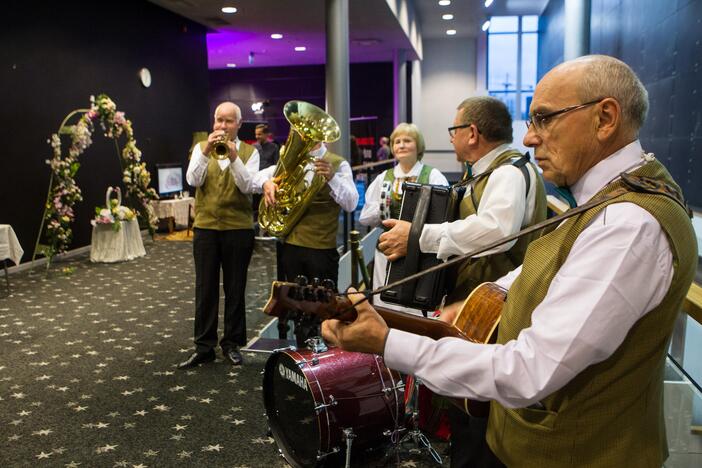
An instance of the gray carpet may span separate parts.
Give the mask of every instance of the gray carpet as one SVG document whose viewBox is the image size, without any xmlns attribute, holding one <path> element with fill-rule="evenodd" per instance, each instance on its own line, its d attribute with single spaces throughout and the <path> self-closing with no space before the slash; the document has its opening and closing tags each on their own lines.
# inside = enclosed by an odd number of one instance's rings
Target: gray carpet
<svg viewBox="0 0 702 468">
<path fill-rule="evenodd" d="M 192 352 L 194 280 L 190 242 L 148 242 L 146 257 L 119 264 L 91 264 L 85 256 L 54 264 L 47 278 L 40 267 L 36 275 L 21 273 L 11 276 L 12 294 L 0 300 L 0 466 L 103 467 L 158 467 L 181 466 L 220 467 L 275 467 L 288 466 L 279 455 L 275 441 L 268 436 L 262 398 L 262 370 L 268 355 L 245 353 L 245 365 L 234 368 L 218 358 L 216 362 L 190 371 L 177 371 L 174 366 Z M 275 273 L 273 243 L 259 243 L 250 267 L 247 288 L 247 337 L 255 337 L 270 319 L 259 312 L 267 297 Z M 386 464 L 390 466 L 438 466 L 424 453 L 411 452 Z M 355 466 L 381 465 L 380 461 Z"/>
</svg>

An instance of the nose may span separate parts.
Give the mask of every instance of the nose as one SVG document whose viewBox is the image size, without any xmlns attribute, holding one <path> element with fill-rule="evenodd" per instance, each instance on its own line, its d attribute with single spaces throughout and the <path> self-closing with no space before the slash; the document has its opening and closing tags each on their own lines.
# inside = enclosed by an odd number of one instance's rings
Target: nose
<svg viewBox="0 0 702 468">
<path fill-rule="evenodd" d="M 541 138 L 537 134 L 534 129 L 534 125 L 531 125 L 528 129 L 523 139 L 524 146 L 530 147 L 534 147 L 538 146 L 541 142 Z"/>
</svg>

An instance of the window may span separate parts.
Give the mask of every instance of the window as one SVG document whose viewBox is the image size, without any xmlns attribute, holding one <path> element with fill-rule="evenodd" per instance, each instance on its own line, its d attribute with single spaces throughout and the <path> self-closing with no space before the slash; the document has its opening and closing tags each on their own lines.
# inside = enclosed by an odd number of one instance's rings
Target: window
<svg viewBox="0 0 702 468">
<path fill-rule="evenodd" d="M 504 102 L 507 106 L 515 120 L 523 120 L 527 118 L 534 89 L 536 85 L 538 38 L 538 16 L 497 16 L 490 19 L 487 46 L 488 50 L 487 83 L 488 93 Z"/>
</svg>

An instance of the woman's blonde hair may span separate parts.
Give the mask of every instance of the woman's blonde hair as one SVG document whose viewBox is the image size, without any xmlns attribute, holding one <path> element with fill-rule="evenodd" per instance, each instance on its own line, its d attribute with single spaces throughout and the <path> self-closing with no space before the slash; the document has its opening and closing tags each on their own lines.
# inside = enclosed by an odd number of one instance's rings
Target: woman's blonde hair
<svg viewBox="0 0 702 468">
<path fill-rule="evenodd" d="M 416 125 L 412 123 L 404 123 L 404 122 L 397 125 L 390 136 L 390 149 L 392 153 L 395 138 L 400 135 L 407 135 L 414 139 L 417 147 L 417 160 L 421 160 L 425 150 L 425 144 L 423 136 Z"/>
</svg>

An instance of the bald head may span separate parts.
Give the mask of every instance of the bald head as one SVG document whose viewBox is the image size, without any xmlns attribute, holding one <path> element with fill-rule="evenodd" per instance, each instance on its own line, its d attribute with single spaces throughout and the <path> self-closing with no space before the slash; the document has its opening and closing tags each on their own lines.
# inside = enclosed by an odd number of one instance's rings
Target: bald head
<svg viewBox="0 0 702 468">
<path fill-rule="evenodd" d="M 601 55 L 588 55 L 571 60 L 559 65 L 547 73 L 543 80 L 552 84 L 558 83 L 559 87 L 573 92 L 579 102 L 589 102 L 609 97 L 613 98 L 620 104 L 622 113 L 622 125 L 636 137 L 646 118 L 648 109 L 648 93 L 641 82 L 631 68 L 623 62 L 613 57 Z"/>
<path fill-rule="evenodd" d="M 234 118 L 237 123 L 241 121 L 241 111 L 238 105 L 237 105 L 232 102 L 223 102 L 219 104 L 215 110 L 215 120 L 218 114 L 223 115 Z"/>
</svg>

